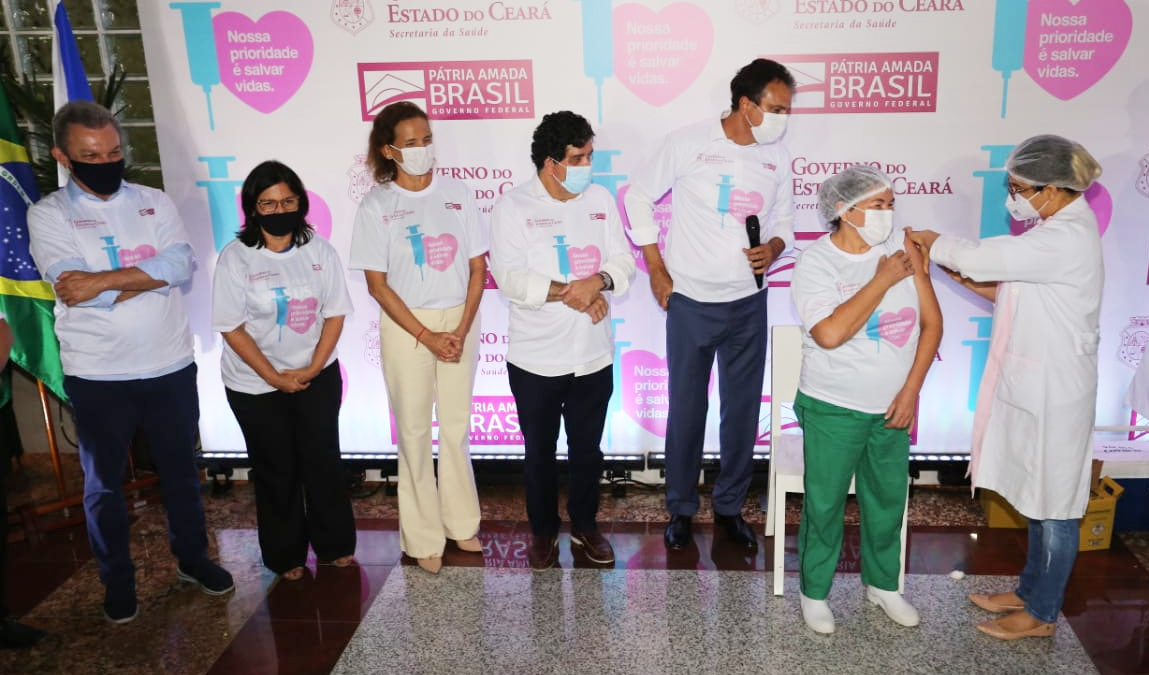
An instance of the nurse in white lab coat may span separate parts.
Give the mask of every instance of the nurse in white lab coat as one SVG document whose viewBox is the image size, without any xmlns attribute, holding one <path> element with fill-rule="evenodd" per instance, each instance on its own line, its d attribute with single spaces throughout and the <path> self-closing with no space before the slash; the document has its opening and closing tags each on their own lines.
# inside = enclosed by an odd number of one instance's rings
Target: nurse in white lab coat
<svg viewBox="0 0 1149 675">
<path fill-rule="evenodd" d="M 979 394 L 974 423 L 971 471 L 974 486 L 996 490 L 1030 522 L 1027 560 L 1015 592 L 970 595 L 971 601 L 984 609 L 1006 615 L 978 624 L 978 630 L 1002 639 L 1052 635 L 1078 548 L 1080 521 L 1088 502 L 1097 381 L 1097 350 L 1104 265 L 1096 216 L 1082 194 L 1102 173 L 1099 164 L 1081 145 L 1060 137 L 1047 135 L 1026 139 L 1014 149 L 1006 163 L 1010 196 L 1006 205 L 1014 219 L 1034 221 L 1035 226 L 1019 236 L 1001 236 L 975 242 L 926 230 L 910 234 L 938 264 L 963 285 L 995 303 L 990 353 Z"/>
</svg>

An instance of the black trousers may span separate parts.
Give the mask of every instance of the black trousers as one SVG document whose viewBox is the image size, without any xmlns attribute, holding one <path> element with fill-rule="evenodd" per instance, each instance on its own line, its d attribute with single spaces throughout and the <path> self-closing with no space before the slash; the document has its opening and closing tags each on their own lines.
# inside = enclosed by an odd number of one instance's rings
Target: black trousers
<svg viewBox="0 0 1149 675">
<path fill-rule="evenodd" d="M 353 554 L 356 546 L 356 532 L 346 477 L 340 457 L 338 418 L 342 392 L 342 381 L 337 361 L 320 372 L 307 389 L 292 394 L 278 391 L 257 395 L 246 394 L 227 389 L 227 398 L 243 433 L 252 465 L 252 480 L 255 490 L 259 542 L 265 566 L 279 574 L 304 565 L 309 543 L 320 560 L 327 561 Z"/>
<path fill-rule="evenodd" d="M 524 478 L 528 519 L 534 536 L 557 536 L 560 523 L 558 511 L 558 479 L 556 449 L 561 420 L 566 431 L 568 445 L 569 483 L 567 510 L 573 530 L 590 531 L 595 529 L 599 500 L 599 487 L 603 466 L 603 454 L 600 447 L 609 401 L 613 391 L 613 365 L 583 376 L 568 375 L 555 377 L 535 375 L 508 363 L 509 384 L 515 399 L 525 445 Z"/>
</svg>

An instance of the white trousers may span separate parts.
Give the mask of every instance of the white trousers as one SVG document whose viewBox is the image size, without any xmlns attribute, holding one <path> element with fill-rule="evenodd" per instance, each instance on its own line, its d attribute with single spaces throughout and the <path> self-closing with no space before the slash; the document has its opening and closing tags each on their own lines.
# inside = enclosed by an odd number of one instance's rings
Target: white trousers
<svg viewBox="0 0 1149 675">
<path fill-rule="evenodd" d="M 383 312 L 379 323 L 383 374 L 397 427 L 400 549 L 410 557 L 421 558 L 443 555 L 446 539 L 465 540 L 478 534 L 481 515 L 469 451 L 469 438 L 472 392 L 477 364 L 479 321 L 477 316 L 465 340 L 460 363 L 442 362 Z M 432 332 L 452 331 L 460 323 L 464 306 L 446 309 L 413 309 L 412 313 Z M 438 415 L 438 480 L 432 455 L 432 407 Z"/>
</svg>

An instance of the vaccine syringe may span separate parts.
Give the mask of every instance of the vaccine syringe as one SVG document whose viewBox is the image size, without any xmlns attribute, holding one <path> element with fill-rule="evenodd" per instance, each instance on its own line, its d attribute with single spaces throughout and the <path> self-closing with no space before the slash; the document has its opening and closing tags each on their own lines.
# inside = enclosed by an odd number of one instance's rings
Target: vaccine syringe
<svg viewBox="0 0 1149 675">
<path fill-rule="evenodd" d="M 980 227 L 979 236 L 985 238 L 1010 234 L 1010 217 L 1003 207 L 1008 192 L 1006 183 L 1007 173 L 1004 167 L 1009 154 L 1013 150 L 1014 145 L 985 145 L 980 148 L 989 153 L 989 169 L 973 171 L 973 175 L 983 180 L 982 189 Z"/>
<path fill-rule="evenodd" d="M 185 40 L 191 77 L 192 81 L 205 91 L 210 129 L 214 130 L 214 116 L 211 103 L 211 87 L 221 83 L 220 73 L 211 14 L 212 10 L 221 6 L 220 2 L 173 2 L 169 7 L 181 12 Z"/>
<path fill-rule="evenodd" d="M 1009 79 L 1013 71 L 1023 68 L 1028 0 L 996 0 L 992 63 L 992 67 L 1001 73 L 1003 78 L 1001 117 L 1006 118 Z"/>
<path fill-rule="evenodd" d="M 235 235 L 239 228 L 239 212 L 236 205 L 236 195 L 243 182 L 229 179 L 228 164 L 236 160 L 235 156 L 202 156 L 197 159 L 207 165 L 209 180 L 196 181 L 197 187 L 205 188 L 208 192 L 210 215 L 215 249 L 218 253 Z"/>
<path fill-rule="evenodd" d="M 614 56 L 613 33 L 612 0 L 576 0 L 582 3 L 582 24 L 584 73 L 595 80 L 597 91 L 597 103 L 598 123 L 603 124 L 603 82 L 613 75 L 613 60 Z"/>
</svg>

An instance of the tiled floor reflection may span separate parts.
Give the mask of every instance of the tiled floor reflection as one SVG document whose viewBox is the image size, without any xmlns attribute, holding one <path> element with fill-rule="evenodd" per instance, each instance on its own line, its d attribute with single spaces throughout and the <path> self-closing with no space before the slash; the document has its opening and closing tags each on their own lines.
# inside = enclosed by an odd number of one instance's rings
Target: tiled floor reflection
<svg viewBox="0 0 1149 675">
<path fill-rule="evenodd" d="M 1080 656 L 1063 641 L 1076 636 L 1095 668 L 1104 674 L 1149 673 L 1149 533 L 1121 534 L 1110 550 L 1080 554 L 1062 610 L 1067 623 L 1057 641 L 983 644 L 971 626 L 982 616 L 961 599 L 971 583 L 1004 587 L 1024 563 L 1025 531 L 987 528 L 979 507 L 966 490 L 917 488 L 911 501 L 908 569 L 914 580 L 910 596 L 923 607 L 923 628 L 906 634 L 850 590 L 858 584 L 858 530 L 849 524 L 840 564 L 841 632 L 831 638 L 864 656 L 832 668 L 821 653 L 826 642 L 801 626 L 792 588 L 784 600 L 765 597 L 773 551 L 767 539 L 749 556 L 712 532 L 706 507 L 696 520 L 693 547 L 667 553 L 662 543 L 662 494 L 633 488 L 623 499 L 603 495 L 600 523 L 616 549 L 616 563 L 603 567 L 570 550 L 568 534 L 560 535 L 560 570 L 536 575 L 527 570 L 528 530 L 519 486 L 481 485 L 483 554 L 465 553 L 448 544 L 441 577 L 427 575 L 399 552 L 395 500 L 382 491 L 357 501 L 359 566 L 339 569 L 308 560 L 308 574 L 298 583 L 278 580 L 260 564 L 250 485 L 236 484 L 228 494 L 204 497 L 214 553 L 237 577 L 237 593 L 215 599 L 175 583 L 162 506 L 149 505 L 133 513 L 133 553 L 137 563 L 142 616 L 127 626 L 111 626 L 100 618 L 101 591 L 82 527 L 39 532 L 39 540 L 13 544 L 7 577 L 11 609 L 52 634 L 41 646 L 26 652 L 0 651 L 2 675 L 114 673 L 323 675 L 335 668 L 352 668 L 361 652 L 372 673 L 418 672 L 377 655 L 383 652 L 352 636 L 376 633 L 391 603 L 409 603 L 404 631 L 460 655 L 454 666 L 435 672 L 495 672 L 519 658 L 506 650 L 559 624 L 563 632 L 529 649 L 547 664 L 562 662 L 572 647 L 606 641 L 606 647 L 580 655 L 576 671 L 605 672 L 647 654 L 669 654 L 646 671 L 634 667 L 625 672 L 737 672 L 746 663 L 763 673 L 790 666 L 793 653 L 831 673 L 861 672 L 895 653 L 915 654 L 946 644 L 985 657 L 982 668 L 885 669 L 881 672 L 1026 672 L 1008 656 L 1024 655 L 1044 673 L 1072 672 L 1042 665 L 1040 653 Z M 785 563 L 788 586 L 796 583 L 796 530 L 801 498 L 788 502 Z M 436 621 L 472 621 L 476 611 L 484 624 L 465 630 L 431 630 Z M 682 591 L 707 628 L 678 611 Z M 756 496 L 749 500 L 744 514 L 762 531 Z M 485 656 L 473 656 L 471 639 L 481 628 Z M 615 643 L 636 646 L 630 661 L 610 650 Z M 956 568 L 972 575 L 962 585 L 945 576 Z M 645 602 L 662 597 L 661 605 L 634 605 L 635 597 Z M 938 604 L 945 593 L 957 594 L 952 604 Z M 496 631 L 499 625 L 517 627 L 515 634 Z M 856 509 L 851 505 L 846 520 L 856 524 Z M 732 633 L 716 632 L 716 626 L 732 626 Z M 518 668 L 523 673 L 549 672 L 535 668 Z"/>
<path fill-rule="evenodd" d="M 337 675 L 388 672 L 428 675 L 466 670 L 488 673 L 587 674 L 615 675 L 679 673 L 734 675 L 772 673 L 796 675 L 834 673 L 885 675 L 933 672 L 1085 675 L 1096 671 L 1073 631 L 1062 618 L 1055 639 L 1006 644 L 977 632 L 973 626 L 988 615 L 967 602 L 965 594 L 1003 587 L 1010 580 L 1000 577 L 969 577 L 959 582 L 943 576 L 909 575 L 905 590 L 923 616 L 922 626 L 911 630 L 892 623 L 880 609 L 867 602 L 857 575 L 842 576 L 828 598 L 836 613 L 838 631 L 829 637 L 806 630 L 798 609 L 796 579 L 788 578 L 785 597 L 772 596 L 770 575 L 704 570 L 553 570 L 537 573 L 498 569 L 449 568 L 437 577 L 400 570 L 392 573 L 372 609 L 365 618 L 333 671 Z"/>
</svg>

